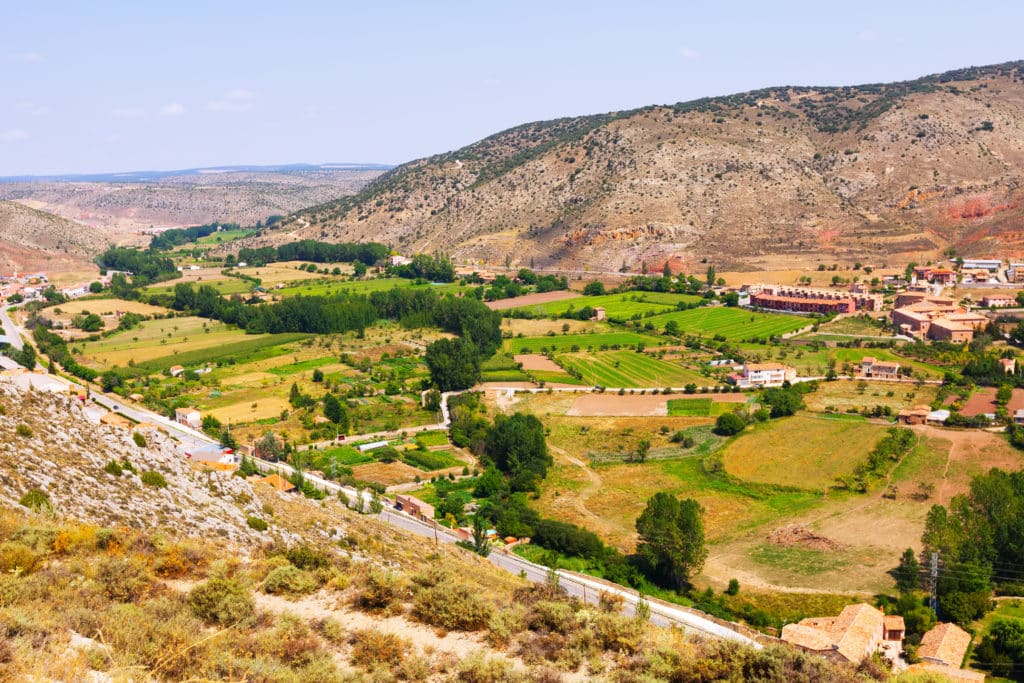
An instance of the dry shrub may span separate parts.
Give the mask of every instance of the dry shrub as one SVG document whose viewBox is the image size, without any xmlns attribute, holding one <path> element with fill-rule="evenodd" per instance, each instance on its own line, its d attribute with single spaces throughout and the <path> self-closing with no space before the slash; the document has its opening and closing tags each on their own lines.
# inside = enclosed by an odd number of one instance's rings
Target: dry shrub
<svg viewBox="0 0 1024 683">
<path fill-rule="evenodd" d="M 157 576 L 164 578 L 180 578 L 202 569 L 207 563 L 207 557 L 202 551 L 192 545 L 181 543 L 177 543 L 162 549 L 161 553 L 154 563 L 154 571 Z"/>
<path fill-rule="evenodd" d="M 353 664 L 369 669 L 382 665 L 390 668 L 400 664 L 411 646 L 409 641 L 393 633 L 386 633 L 376 629 L 367 629 L 354 632 L 351 640 L 352 648 L 350 657 Z"/>
<path fill-rule="evenodd" d="M 321 643 L 316 635 L 305 622 L 291 615 L 284 615 L 278 622 L 274 629 L 268 632 L 266 637 L 262 639 L 265 644 L 269 641 L 274 642 L 269 651 L 281 661 L 291 665 L 304 665 L 313 661 L 321 654 Z"/>
<path fill-rule="evenodd" d="M 486 636 L 492 647 L 501 648 L 507 647 L 511 643 L 515 636 L 526 629 L 526 620 L 524 610 L 519 606 L 495 611 L 489 621 Z"/>
<path fill-rule="evenodd" d="M 602 591 L 599 596 L 598 607 L 602 612 L 612 613 L 616 614 L 621 613 L 624 601 L 623 595 Z"/>
<path fill-rule="evenodd" d="M 486 627 L 493 613 L 493 607 L 463 585 L 456 583 L 450 577 L 433 586 L 421 588 L 414 596 L 413 615 L 422 622 L 450 630 L 475 631 Z"/>
<path fill-rule="evenodd" d="M 271 594 L 300 595 L 308 594 L 317 590 L 319 585 L 312 574 L 289 564 L 284 566 L 278 567 L 270 572 L 265 579 L 263 587 L 265 592 Z"/>
<path fill-rule="evenodd" d="M 355 605 L 362 609 L 373 611 L 389 609 L 398 606 L 403 595 L 406 591 L 404 583 L 401 577 L 395 574 L 371 568 L 366 574 L 363 580 L 363 584 L 355 598 Z"/>
<path fill-rule="evenodd" d="M 640 648 L 646 629 L 645 623 L 637 619 L 614 613 L 602 613 L 595 618 L 592 624 L 593 630 L 602 649 L 620 652 L 634 653 Z"/>
<path fill-rule="evenodd" d="M 255 582 L 260 582 L 264 581 L 271 571 L 277 568 L 291 565 L 283 556 L 277 555 L 253 562 L 249 567 L 249 574 Z"/>
<path fill-rule="evenodd" d="M 346 633 L 342 624 L 332 617 L 328 617 L 314 622 L 314 626 L 317 631 L 324 639 L 333 644 L 340 644 L 346 640 Z"/>
<path fill-rule="evenodd" d="M 121 604 L 99 614 L 95 631 L 84 634 L 100 640 L 111 647 L 115 669 L 140 666 L 148 668 L 151 676 L 158 680 L 176 680 L 191 677 L 201 678 L 206 673 L 216 646 L 216 641 L 208 639 L 201 623 L 191 616 L 183 598 L 160 598 L 140 605 Z"/>
<path fill-rule="evenodd" d="M 568 634 L 576 628 L 577 624 L 576 617 L 571 605 L 565 602 L 560 602 L 545 600 L 540 600 L 533 605 L 527 620 L 528 625 L 531 630 L 546 631 L 551 631 L 563 634 Z"/>
<path fill-rule="evenodd" d="M 428 679 L 433 672 L 430 660 L 426 657 L 413 655 L 406 655 L 399 666 L 394 671 L 396 677 L 402 680 L 413 681 L 423 681 Z"/>
<path fill-rule="evenodd" d="M 60 554 L 68 554 L 82 549 L 95 547 L 96 527 L 83 524 L 68 524 L 55 535 L 52 546 L 55 553 Z"/>
<path fill-rule="evenodd" d="M 518 683 L 526 680 L 524 676 L 517 674 L 512 664 L 507 659 L 496 657 L 489 657 L 482 651 L 475 651 L 465 658 L 460 665 L 457 674 L 457 680 L 461 683 Z"/>
<path fill-rule="evenodd" d="M 188 602 L 193 614 L 206 622 L 224 625 L 230 625 L 249 619 L 254 614 L 254 605 L 249 590 L 238 581 L 233 579 L 215 577 L 194 587 L 188 595 Z"/>
<path fill-rule="evenodd" d="M 145 595 L 151 587 L 152 579 L 149 571 L 145 564 L 134 558 L 108 557 L 101 561 L 97 570 L 96 578 L 103 588 L 104 592 L 109 599 L 116 602 L 136 602 Z"/>
<path fill-rule="evenodd" d="M 16 541 L 0 542 L 0 572 L 16 572 L 25 574 L 30 573 L 38 567 L 42 558 L 26 544 Z"/>
</svg>

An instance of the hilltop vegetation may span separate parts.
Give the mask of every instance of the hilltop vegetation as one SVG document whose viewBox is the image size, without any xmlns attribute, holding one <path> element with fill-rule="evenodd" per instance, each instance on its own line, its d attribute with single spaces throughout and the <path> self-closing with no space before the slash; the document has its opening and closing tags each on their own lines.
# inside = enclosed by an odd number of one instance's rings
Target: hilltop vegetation
<svg viewBox="0 0 1024 683">
<path fill-rule="evenodd" d="M 703 269 L 703 258 L 723 269 L 767 269 L 820 262 L 880 262 L 933 257 L 951 245 L 966 253 L 1018 252 L 1023 246 L 1012 229 L 1020 217 L 1021 122 L 1024 118 L 1024 67 L 1018 62 L 953 71 L 906 82 L 843 87 L 781 87 L 664 106 L 527 124 L 498 133 L 462 149 L 411 162 L 390 171 L 358 194 L 289 215 L 263 242 L 306 237 L 390 242 L 407 251 L 446 251 L 457 258 L 498 262 L 511 253 L 515 263 L 612 270 L 662 265 L 668 259 L 685 270 Z"/>
</svg>

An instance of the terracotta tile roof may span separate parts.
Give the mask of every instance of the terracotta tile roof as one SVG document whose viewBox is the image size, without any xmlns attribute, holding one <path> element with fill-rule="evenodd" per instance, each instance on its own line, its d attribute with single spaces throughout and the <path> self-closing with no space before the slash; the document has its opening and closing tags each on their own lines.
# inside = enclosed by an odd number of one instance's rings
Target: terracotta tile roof
<svg viewBox="0 0 1024 683">
<path fill-rule="evenodd" d="M 945 664 L 958 668 L 963 661 L 972 639 L 971 635 L 954 624 L 950 623 L 943 623 L 935 626 L 923 636 L 918 651 L 918 656 L 923 659 Z"/>
<path fill-rule="evenodd" d="M 750 363 L 745 366 L 748 371 L 784 370 L 789 370 L 788 366 L 780 363 L 770 362 L 766 363 Z"/>
<path fill-rule="evenodd" d="M 845 607 L 838 617 L 826 617 L 805 619 L 798 623 L 785 626 L 782 635 L 783 640 L 808 650 L 821 651 L 835 651 L 850 662 L 858 663 L 875 649 L 880 642 L 883 634 L 883 613 L 868 604 L 862 603 Z"/>
<path fill-rule="evenodd" d="M 898 615 L 884 615 L 884 626 L 886 630 L 905 630 L 905 622 L 903 617 Z"/>
<path fill-rule="evenodd" d="M 808 650 L 821 651 L 830 650 L 832 646 L 832 638 L 828 632 L 801 624 L 789 624 L 784 626 L 781 637 L 783 641 Z"/>
</svg>

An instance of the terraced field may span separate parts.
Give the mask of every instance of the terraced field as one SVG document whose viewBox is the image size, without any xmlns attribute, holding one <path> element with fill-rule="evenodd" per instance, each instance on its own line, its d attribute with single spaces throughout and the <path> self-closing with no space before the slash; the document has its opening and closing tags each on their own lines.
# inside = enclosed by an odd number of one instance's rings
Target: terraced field
<svg viewBox="0 0 1024 683">
<path fill-rule="evenodd" d="M 626 293 L 581 297 L 523 307 L 517 310 L 528 311 L 537 316 L 564 316 L 571 310 L 578 310 L 587 306 L 605 308 L 607 318 L 616 321 L 628 320 L 637 315 L 642 316 L 649 313 L 664 313 L 674 310 L 678 303 L 694 304 L 702 301 L 701 297 L 681 294 L 645 292 L 647 293 L 627 292 Z"/>
<path fill-rule="evenodd" d="M 719 335 L 733 341 L 765 338 L 788 333 L 811 324 L 811 319 L 797 316 L 755 312 L 738 308 L 722 307 L 704 307 L 660 315 L 647 319 L 661 330 L 670 321 L 675 321 L 683 334 L 710 337 Z"/>
<path fill-rule="evenodd" d="M 577 370 L 585 383 L 609 387 L 680 387 L 692 383 L 699 386 L 713 384 L 712 380 L 673 362 L 660 360 L 645 354 L 632 351 L 608 351 L 610 352 L 564 354 L 557 357 L 557 362 L 567 368 Z"/>
<path fill-rule="evenodd" d="M 563 351 L 571 350 L 572 348 L 598 350 L 616 347 L 633 347 L 640 343 L 650 346 L 655 346 L 663 342 L 662 338 L 631 332 L 610 332 L 612 333 L 555 335 L 549 336 L 506 339 L 504 343 L 504 350 L 514 353 L 542 353 L 546 350 Z"/>
</svg>

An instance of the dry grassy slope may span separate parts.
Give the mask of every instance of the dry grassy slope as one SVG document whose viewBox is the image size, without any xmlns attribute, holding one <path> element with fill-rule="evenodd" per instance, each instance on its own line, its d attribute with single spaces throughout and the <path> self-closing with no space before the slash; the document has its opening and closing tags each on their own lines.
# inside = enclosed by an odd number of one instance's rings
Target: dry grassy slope
<svg viewBox="0 0 1024 683">
<path fill-rule="evenodd" d="M 7 273 L 16 270 L 23 272 L 30 270 L 65 271 L 88 267 L 93 256 L 103 250 L 111 241 L 111 237 L 105 230 L 87 227 L 52 214 L 37 210 L 10 201 L 0 201 L 0 272 Z"/>
<path fill-rule="evenodd" d="M 89 423 L 73 397 L 40 392 L 23 393 L 0 378 L 0 504 L 15 508 L 24 494 L 33 488 L 45 491 L 57 515 L 108 526 L 126 526 L 143 529 L 158 526 L 188 536 L 229 540 L 243 544 L 268 535 L 258 535 L 247 526 L 246 516 L 264 517 L 247 482 L 227 474 L 196 471 L 186 462 L 169 439 L 152 428 L 141 431 L 149 442 L 143 449 L 135 445 L 128 430 Z M 108 462 L 127 459 L 138 472 L 113 476 L 103 470 Z M 164 489 L 142 484 L 139 474 L 149 471 L 161 472 L 169 485 Z M 32 436 L 21 436 L 15 432 L 21 424 L 29 426 Z"/>
<path fill-rule="evenodd" d="M 446 250 L 457 258 L 501 262 L 509 252 L 517 262 L 616 270 L 623 260 L 634 266 L 676 255 L 691 269 L 704 257 L 722 269 L 774 269 L 836 261 L 886 262 L 931 257 L 954 245 L 967 254 L 1024 253 L 1020 183 L 1024 158 L 1024 62 L 926 77 L 913 82 L 843 88 L 780 88 L 616 114 L 531 124 L 506 131 L 464 149 L 399 166 L 355 197 L 311 208 L 293 216 L 270 241 L 300 237 L 389 241 L 408 251 Z M 988 120 L 994 130 L 978 130 Z"/>
</svg>

